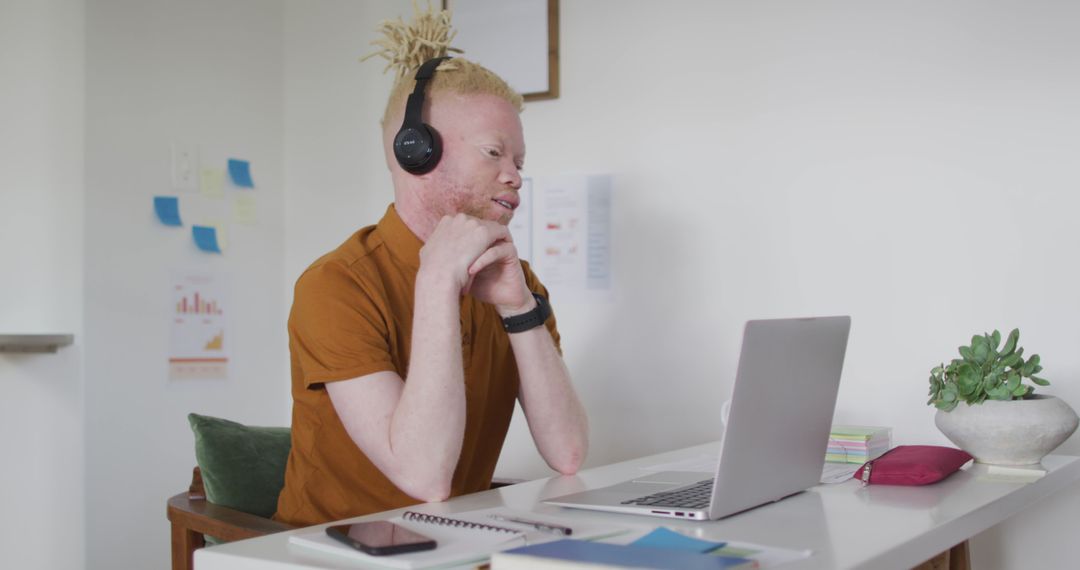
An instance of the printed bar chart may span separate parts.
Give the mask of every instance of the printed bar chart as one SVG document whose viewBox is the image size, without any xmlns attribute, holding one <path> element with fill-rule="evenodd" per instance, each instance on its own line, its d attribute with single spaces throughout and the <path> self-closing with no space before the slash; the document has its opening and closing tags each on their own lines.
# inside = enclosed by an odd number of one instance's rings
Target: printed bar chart
<svg viewBox="0 0 1080 570">
<path fill-rule="evenodd" d="M 177 304 L 176 309 L 178 314 L 182 314 L 189 315 L 193 314 L 212 315 L 221 315 L 222 313 L 217 301 L 208 301 L 200 296 L 199 292 L 195 292 L 191 297 L 183 297 Z"/>
<path fill-rule="evenodd" d="M 173 305 L 171 345 L 169 361 L 169 376 L 170 380 L 226 379 L 228 375 L 228 340 L 226 314 L 228 303 L 225 297 L 227 288 L 220 278 L 211 274 L 187 273 L 177 273 L 173 280 Z"/>
</svg>

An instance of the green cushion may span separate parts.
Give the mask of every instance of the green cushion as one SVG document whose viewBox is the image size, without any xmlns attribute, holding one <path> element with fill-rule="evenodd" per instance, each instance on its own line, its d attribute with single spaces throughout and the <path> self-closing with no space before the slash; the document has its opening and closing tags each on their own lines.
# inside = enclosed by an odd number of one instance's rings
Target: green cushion
<svg viewBox="0 0 1080 570">
<path fill-rule="evenodd" d="M 252 427 L 228 420 L 193 414 L 187 416 L 194 434 L 196 458 L 202 474 L 207 500 L 216 504 L 264 517 L 270 517 L 276 512 L 278 496 L 284 484 L 285 467 L 291 446 L 290 428 L 286 427 Z"/>
</svg>

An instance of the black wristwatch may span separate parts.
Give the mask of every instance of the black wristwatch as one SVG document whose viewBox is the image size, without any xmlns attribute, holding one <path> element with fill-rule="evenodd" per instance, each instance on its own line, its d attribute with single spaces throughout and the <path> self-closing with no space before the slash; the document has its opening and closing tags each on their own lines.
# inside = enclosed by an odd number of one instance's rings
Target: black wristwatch
<svg viewBox="0 0 1080 570">
<path fill-rule="evenodd" d="M 525 313 L 508 317 L 502 319 L 503 326 L 507 333 L 520 333 L 534 328 L 543 325 L 551 314 L 550 306 L 545 297 L 533 291 L 532 295 L 536 301 L 536 306 L 531 310 Z"/>
</svg>

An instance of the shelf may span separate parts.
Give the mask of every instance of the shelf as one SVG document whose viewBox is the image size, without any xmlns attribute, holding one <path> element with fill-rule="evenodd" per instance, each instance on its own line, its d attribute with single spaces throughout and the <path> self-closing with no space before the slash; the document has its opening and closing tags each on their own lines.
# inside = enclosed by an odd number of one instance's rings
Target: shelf
<svg viewBox="0 0 1080 570">
<path fill-rule="evenodd" d="M 74 340 L 74 334 L 0 334 L 0 353 L 55 353 L 60 347 L 71 345 Z"/>
</svg>

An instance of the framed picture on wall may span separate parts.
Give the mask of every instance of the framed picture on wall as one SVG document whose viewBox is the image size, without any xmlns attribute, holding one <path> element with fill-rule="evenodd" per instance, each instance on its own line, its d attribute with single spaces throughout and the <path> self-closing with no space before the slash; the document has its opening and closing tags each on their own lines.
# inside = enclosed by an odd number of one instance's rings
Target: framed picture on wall
<svg viewBox="0 0 1080 570">
<path fill-rule="evenodd" d="M 502 77 L 528 101 L 557 98 L 559 92 L 558 75 L 558 0 L 443 0 L 443 7 L 452 11 L 452 25 L 458 31 L 452 45 L 464 51 L 464 56 L 487 67 Z"/>
</svg>

